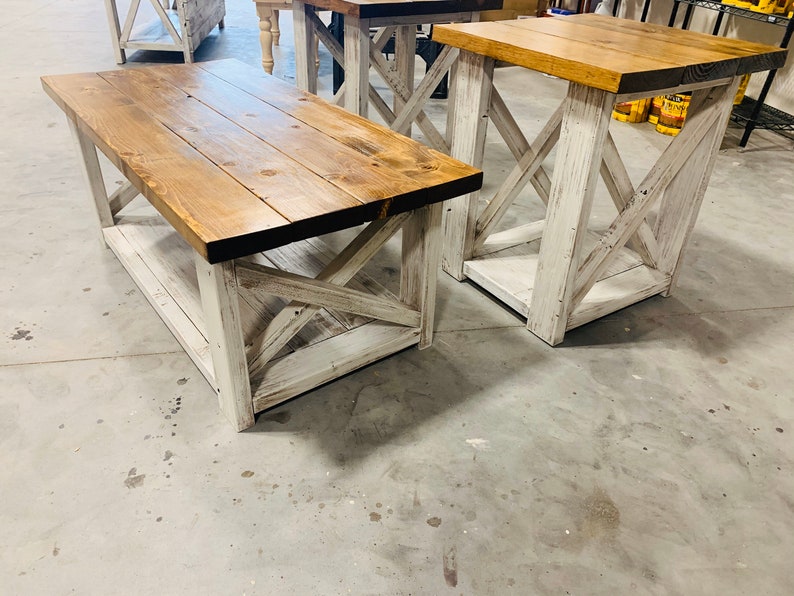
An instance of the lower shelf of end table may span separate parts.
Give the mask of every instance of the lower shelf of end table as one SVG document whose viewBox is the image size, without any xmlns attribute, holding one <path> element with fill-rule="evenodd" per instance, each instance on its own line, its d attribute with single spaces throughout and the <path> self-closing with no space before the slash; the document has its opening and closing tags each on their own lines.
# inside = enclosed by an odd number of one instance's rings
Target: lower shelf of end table
<svg viewBox="0 0 794 596">
<path fill-rule="evenodd" d="M 662 292 L 670 285 L 671 277 L 643 264 L 641 259 L 634 251 L 624 247 L 588 293 L 569 316 L 566 329 L 572 329 Z M 541 240 L 539 238 L 528 242 L 479 256 L 464 262 L 464 274 L 475 283 L 524 317 L 528 317 L 538 263 L 538 258 Z M 589 252 L 596 244 L 600 235 L 589 231 L 585 244 L 585 252 Z M 492 235 L 489 241 L 497 244 L 499 233 Z M 506 231 L 504 235 L 509 236 L 512 231 Z"/>
</svg>

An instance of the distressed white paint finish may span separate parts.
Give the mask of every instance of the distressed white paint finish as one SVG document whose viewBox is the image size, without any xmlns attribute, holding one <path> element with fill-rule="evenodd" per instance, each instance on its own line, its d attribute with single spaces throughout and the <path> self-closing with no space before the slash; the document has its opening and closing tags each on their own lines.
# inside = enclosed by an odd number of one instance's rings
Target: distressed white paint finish
<svg viewBox="0 0 794 596">
<path fill-rule="evenodd" d="M 77 126 L 70 117 L 68 123 L 79 156 L 78 163 L 92 199 L 93 209 L 101 228 L 112 227 L 115 223 L 101 170 L 95 145 Z"/>
<path fill-rule="evenodd" d="M 252 379 L 254 390 L 253 407 L 257 412 L 268 408 L 401 350 L 419 343 L 419 328 L 399 326 L 383 322 L 373 322 L 342 335 L 321 342 L 278 360 L 266 369 L 264 373 Z"/>
<path fill-rule="evenodd" d="M 364 117 L 368 116 L 369 66 L 369 49 L 370 43 L 369 32 L 370 24 L 369 19 L 360 19 L 350 15 L 345 15 L 344 24 L 344 59 L 345 81 L 346 86 L 344 106 L 346 110 Z"/>
<path fill-rule="evenodd" d="M 408 91 L 412 93 L 414 88 L 416 36 L 416 25 L 401 25 L 396 28 L 395 35 L 395 50 L 394 59 L 396 76 L 405 86 Z M 392 124 L 391 129 L 411 137 L 411 120 L 399 125 Z M 406 101 L 399 95 L 395 94 L 393 100 L 394 113 L 399 114 L 405 109 Z M 373 39 L 372 46 L 379 51 L 382 47 L 378 47 L 381 41 L 385 44 L 386 39 Z"/>
<path fill-rule="evenodd" d="M 545 227 L 545 219 L 514 227 L 514 228 L 491 234 L 479 249 L 475 250 L 474 257 L 480 257 L 522 244 L 531 242 L 541 238 Z"/>
<path fill-rule="evenodd" d="M 494 85 L 491 96 L 490 119 L 515 158 L 517 162 L 530 150 L 530 145 L 495 86 Z M 548 204 L 548 197 L 551 186 L 551 180 L 544 168 L 540 164 L 530 181 L 544 204 Z"/>
<path fill-rule="evenodd" d="M 456 118 L 452 133 L 451 156 L 479 168 L 482 163 L 492 83 L 494 63 L 494 59 L 462 50 L 458 57 L 455 95 L 453 108 Z M 476 219 L 476 211 L 479 191 L 449 200 L 446 204 L 446 211 L 444 219 L 444 245 L 442 257 L 442 266 L 445 271 L 459 280 L 464 279 L 463 262 L 472 256 Z"/>
<path fill-rule="evenodd" d="M 442 204 L 435 203 L 414 211 L 404 225 L 402 235 L 402 256 L 400 297 L 401 301 L 417 309 L 421 313 L 419 350 L 431 346 L 435 309 L 437 280 L 442 240 L 441 222 L 442 218 Z"/>
<path fill-rule="evenodd" d="M 420 326 L 420 313 L 399 302 L 315 279 L 311 279 L 289 272 L 252 263 L 238 262 L 237 267 L 238 283 L 242 286 L 289 299 L 329 309 L 334 309 L 409 326 Z"/>
<path fill-rule="evenodd" d="M 122 224 L 103 230 L 107 243 L 141 291 L 205 378 L 214 387 L 214 373 L 210 351 L 203 326 L 199 326 L 189 315 L 192 308 L 178 301 L 181 292 L 175 292 L 161 281 L 162 263 L 167 260 L 165 255 L 156 253 L 152 254 L 141 253 L 128 239 L 137 231 L 135 225 Z M 195 289 L 195 301 L 200 300 Z"/>
<path fill-rule="evenodd" d="M 569 305 L 573 290 L 573 284 L 579 264 L 578 259 L 587 228 L 604 145 L 614 103 L 614 94 L 570 82 L 562 122 L 548 207 L 546 229 L 541 245 L 532 301 L 527 325 L 530 330 L 550 344 L 555 345 L 562 340 L 567 325 Z"/>
<path fill-rule="evenodd" d="M 108 199 L 109 207 L 114 217 L 141 193 L 129 182 L 125 182 L 122 186 L 115 191 Z"/>
<path fill-rule="evenodd" d="M 476 226 L 474 243 L 473 247 L 475 251 L 481 246 L 501 220 L 510 206 L 521 191 L 535 174 L 543 161 L 557 142 L 559 136 L 564 106 L 560 106 L 540 132 L 537 137 L 505 179 L 478 219 Z"/>
<path fill-rule="evenodd" d="M 212 357 L 216 388 L 220 408 L 230 422 L 239 431 L 254 425 L 254 413 L 252 405 L 252 397 L 241 324 L 234 261 L 229 261 L 217 264 L 209 264 L 197 253 L 195 257 L 197 275 L 206 324 L 206 332 Z"/>
<path fill-rule="evenodd" d="M 633 185 L 613 139 L 610 133 L 604 147 L 601 175 L 607 189 L 618 211 L 622 211 L 627 201 L 635 192 Z M 658 245 L 652 230 L 646 221 L 642 221 L 637 229 L 635 235 L 630 238 L 627 245 L 640 255 L 646 265 L 650 267 L 656 267 L 656 256 L 658 252 Z"/>
<path fill-rule="evenodd" d="M 708 132 L 716 125 L 713 112 L 701 111 L 700 117 L 689 122 L 662 154 L 633 194 L 597 244 L 584 260 L 579 268 L 571 301 L 572 307 L 579 303 L 609 264 L 611 258 L 615 256 L 641 224 L 652 207 L 684 165 L 692 162 L 696 155 L 697 148 Z"/>
<path fill-rule="evenodd" d="M 317 77 L 314 65 L 313 29 L 311 17 L 314 16 L 314 8 L 298 0 L 294 0 L 292 4 L 293 18 L 293 31 L 295 50 L 296 78 L 296 85 L 299 89 L 313 93 L 317 93 Z"/>
<path fill-rule="evenodd" d="M 701 90 L 693 93 L 690 107 L 693 111 L 680 135 L 691 125 L 701 120 L 713 119 L 714 123 L 691 157 L 665 191 L 656 225 L 656 236 L 660 245 L 659 269 L 670 276 L 670 285 L 665 294 L 669 295 L 676 285 L 685 248 L 698 214 L 711 175 L 718 150 L 726 128 L 732 105 L 741 77 L 736 77 L 727 85 L 709 90 Z"/>
<path fill-rule="evenodd" d="M 340 285 L 346 284 L 399 229 L 409 214 L 401 214 L 385 220 L 377 220 L 368 225 L 323 271 L 317 278 L 323 281 Z M 258 338 L 253 343 L 253 350 L 256 355 L 250 362 L 249 369 L 252 376 L 258 375 L 268 363 L 283 347 L 314 315 L 320 307 L 299 302 L 292 302 L 278 314 Z"/>
</svg>

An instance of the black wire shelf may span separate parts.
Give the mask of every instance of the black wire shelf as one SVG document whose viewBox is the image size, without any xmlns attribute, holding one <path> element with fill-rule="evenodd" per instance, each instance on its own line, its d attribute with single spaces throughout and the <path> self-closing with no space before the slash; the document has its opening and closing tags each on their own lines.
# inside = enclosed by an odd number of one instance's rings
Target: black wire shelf
<svg viewBox="0 0 794 596">
<path fill-rule="evenodd" d="M 791 19 L 783 15 L 777 14 L 769 14 L 756 12 L 743 8 L 726 4 L 712 0 L 675 0 L 678 2 L 721 12 L 726 14 L 738 16 L 744 18 L 786 27 Z"/>
<path fill-rule="evenodd" d="M 781 132 L 794 132 L 794 116 L 788 114 L 769 105 L 763 104 L 760 111 L 754 127 L 758 129 L 764 129 Z M 731 120 L 743 126 L 750 122 L 752 117 L 752 113 L 756 105 L 756 99 L 745 96 L 741 104 L 734 107 L 731 117 Z"/>
</svg>

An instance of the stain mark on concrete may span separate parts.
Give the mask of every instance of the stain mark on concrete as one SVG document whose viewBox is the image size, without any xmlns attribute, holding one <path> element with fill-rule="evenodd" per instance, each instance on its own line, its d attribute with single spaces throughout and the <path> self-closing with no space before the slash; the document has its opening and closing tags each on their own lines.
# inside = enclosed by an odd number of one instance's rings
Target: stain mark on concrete
<svg viewBox="0 0 794 596">
<path fill-rule="evenodd" d="M 189 378 L 184 377 L 177 380 L 177 385 L 184 385 L 188 382 Z"/>
<path fill-rule="evenodd" d="M 783 428 L 779 427 L 775 427 L 777 428 L 775 429 L 778 433 L 782 433 L 784 432 Z"/>
<path fill-rule="evenodd" d="M 370 512 L 369 517 L 371 522 L 379 522 L 381 519 L 381 514 L 380 514 L 376 512 Z"/>
<path fill-rule="evenodd" d="M 172 458 L 174 454 L 172 451 L 168 450 L 167 449 L 164 453 L 163 461 L 167 462 L 168 461 Z"/>
<path fill-rule="evenodd" d="M 254 476 L 254 472 L 249 470 L 248 470 L 241 472 L 241 477 L 245 478 L 249 478 L 253 476 Z"/>
<path fill-rule="evenodd" d="M 155 521 L 157 522 L 161 522 L 163 518 L 161 517 L 163 516 L 158 516 Z"/>
<path fill-rule="evenodd" d="M 730 411 L 731 409 L 732 408 L 728 405 L 724 403 L 723 402 L 723 407 L 725 410 Z"/>
<path fill-rule="evenodd" d="M 586 498 L 583 504 L 583 508 L 585 516 L 583 524 L 583 533 L 590 538 L 611 531 L 616 530 L 620 524 L 620 513 L 618 508 L 608 495 L 602 489 L 596 489 L 593 493 Z"/>
<path fill-rule="evenodd" d="M 99 419 L 98 418 L 96 422 L 97 424 L 101 424 L 105 421 L 104 420 L 100 418 Z"/>
<path fill-rule="evenodd" d="M 53 557 L 57 557 L 58 556 L 60 552 L 60 548 L 56 545 L 58 544 L 56 542 L 53 546 L 52 555 Z"/>
<path fill-rule="evenodd" d="M 10 336 L 12 340 L 22 340 L 29 341 L 33 339 L 33 336 L 31 335 L 31 331 L 26 329 L 16 328 L 14 334 Z"/>
<path fill-rule="evenodd" d="M 143 485 L 145 478 L 145 474 L 137 474 L 137 470 L 134 466 L 128 473 L 128 477 L 124 481 L 125 486 L 129 489 L 137 488 Z"/>
<path fill-rule="evenodd" d="M 91 287 L 87 287 L 82 289 L 83 292 L 89 292 L 91 291 Z"/>
<path fill-rule="evenodd" d="M 456 547 L 453 546 L 445 551 L 443 555 L 443 573 L 446 584 L 450 587 L 456 587 L 458 582 L 458 574 L 456 556 Z"/>
<path fill-rule="evenodd" d="M 105 317 L 109 316 L 109 311 L 106 311 L 102 313 L 102 316 Z"/>
<path fill-rule="evenodd" d="M 284 410 L 286 411 L 280 411 L 263 417 L 263 420 L 271 422 L 275 422 L 279 424 L 286 424 L 291 418 L 291 412 Z"/>
<path fill-rule="evenodd" d="M 426 523 L 432 527 L 436 528 L 440 526 L 442 522 L 442 519 L 434 516 L 435 517 L 427 518 Z"/>
</svg>

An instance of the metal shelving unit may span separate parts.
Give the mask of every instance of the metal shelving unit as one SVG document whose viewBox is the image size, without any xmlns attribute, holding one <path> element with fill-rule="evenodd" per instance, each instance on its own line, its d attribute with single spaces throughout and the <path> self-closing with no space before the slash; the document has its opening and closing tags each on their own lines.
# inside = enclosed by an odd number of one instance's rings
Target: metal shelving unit
<svg viewBox="0 0 794 596">
<path fill-rule="evenodd" d="M 783 132 L 794 132 L 794 116 L 768 106 L 764 102 L 778 70 L 770 70 L 757 99 L 745 97 L 741 104 L 735 108 L 731 118 L 736 122 L 744 125 L 745 129 L 740 143 L 740 147 L 745 147 L 753 130 L 757 128 Z M 725 14 L 766 23 L 786 28 L 779 47 L 787 49 L 794 27 L 794 20 L 781 15 L 763 14 L 712 0 L 674 0 L 668 26 L 674 26 L 680 4 L 687 4 L 682 25 L 683 30 L 688 28 L 694 8 L 699 7 L 719 12 L 712 33 L 718 36 Z M 641 20 L 645 20 L 649 3 L 646 0 Z"/>
</svg>

